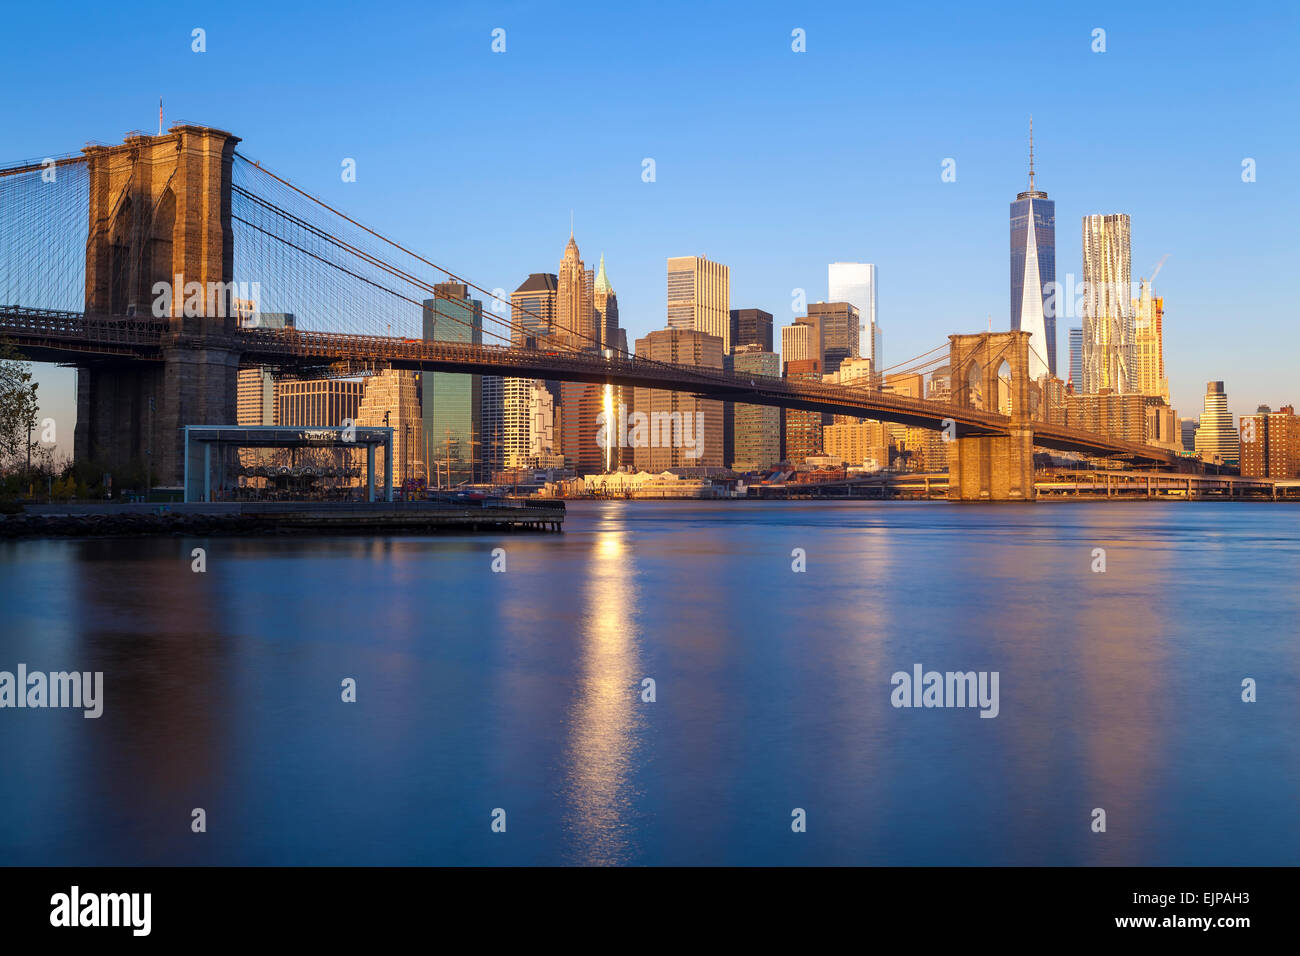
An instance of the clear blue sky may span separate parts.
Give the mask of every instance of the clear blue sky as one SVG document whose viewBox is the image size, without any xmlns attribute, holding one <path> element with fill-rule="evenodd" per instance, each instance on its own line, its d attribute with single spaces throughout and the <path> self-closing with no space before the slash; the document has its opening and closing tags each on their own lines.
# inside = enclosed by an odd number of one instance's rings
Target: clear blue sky
<svg viewBox="0 0 1300 956">
<path fill-rule="evenodd" d="M 876 262 L 887 365 L 931 348 L 952 332 L 1008 327 L 1008 203 L 1026 184 L 1026 125 L 1034 115 L 1038 184 L 1056 202 L 1058 278 L 1080 273 L 1080 217 L 1120 211 L 1132 216 L 1134 282 L 1169 254 L 1155 286 L 1166 305 L 1166 358 L 1175 406 L 1183 416 L 1198 416 L 1206 380 L 1224 379 L 1234 413 L 1300 401 L 1300 308 L 1294 288 L 1300 256 L 1300 84 L 1294 67 L 1300 20 L 1294 3 L 1045 4 L 963 5 L 616 3 L 347 4 L 318 0 L 310 3 L 66 4 L 57 15 L 30 3 L 7 10 L 0 162 L 73 151 L 89 140 L 116 142 L 130 129 L 154 130 L 160 94 L 170 123 L 183 120 L 226 128 L 243 138 L 241 150 L 297 184 L 485 287 L 513 289 L 529 272 L 557 270 L 574 210 L 577 240 L 590 266 L 603 251 L 630 338 L 665 324 L 665 257 L 701 254 L 731 266 L 732 307 L 762 307 L 789 323 L 792 288 L 825 299 L 827 262 Z M 48 413 L 71 422 L 71 374 L 40 367 Z M 357 160 L 357 182 L 340 182 L 340 161 Z M 1058 330 L 1059 368 L 1065 368 L 1069 321 Z M 190 51 L 194 27 L 206 29 L 207 53 Z M 956 159 L 957 182 L 940 182 L 941 162 Z M 506 30 L 506 53 L 491 52 L 493 28 Z M 790 50 L 794 28 L 806 30 L 807 53 Z M 640 179 L 645 157 L 657 161 L 657 182 Z M 1241 182 L 1245 157 L 1257 162 L 1257 182 Z M 1096 27 L 1106 30 L 1106 53 L 1091 52 Z"/>
</svg>

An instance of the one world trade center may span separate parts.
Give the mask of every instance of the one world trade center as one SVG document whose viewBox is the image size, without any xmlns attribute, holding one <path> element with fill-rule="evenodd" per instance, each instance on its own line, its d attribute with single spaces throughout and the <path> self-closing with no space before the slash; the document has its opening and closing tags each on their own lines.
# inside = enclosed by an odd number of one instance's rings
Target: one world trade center
<svg viewBox="0 0 1300 956">
<path fill-rule="evenodd" d="M 1036 380 L 1045 373 L 1056 375 L 1056 314 L 1059 297 L 1055 295 L 1055 203 L 1048 199 L 1046 193 L 1035 189 L 1034 178 L 1032 124 L 1030 119 L 1029 189 L 1019 193 L 1010 206 L 1010 329 L 1031 332 L 1029 363 L 1031 377 Z"/>
</svg>

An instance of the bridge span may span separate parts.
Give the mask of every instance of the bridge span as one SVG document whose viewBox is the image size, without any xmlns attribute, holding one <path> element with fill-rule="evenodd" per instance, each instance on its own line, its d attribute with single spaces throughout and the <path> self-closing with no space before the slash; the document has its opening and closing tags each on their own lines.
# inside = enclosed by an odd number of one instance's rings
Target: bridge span
<svg viewBox="0 0 1300 956">
<path fill-rule="evenodd" d="M 161 482 L 178 482 L 182 463 L 181 433 L 185 425 L 228 425 L 234 422 L 239 367 L 262 364 L 300 373 L 337 367 L 394 368 L 626 385 L 690 393 L 708 399 L 846 415 L 943 431 L 948 437 L 953 496 L 965 500 L 1033 500 L 1033 447 L 1076 452 L 1161 470 L 1197 467 L 1168 449 L 1132 443 L 1050 422 L 1031 408 L 1027 332 L 950 335 L 947 358 L 955 388 L 951 402 L 936 402 L 885 392 L 878 387 L 782 379 L 670 364 L 584 343 L 552 347 L 546 335 L 532 348 L 514 317 L 482 316 L 505 327 L 490 333 L 506 344 L 474 344 L 409 338 L 429 300 L 445 294 L 430 269 L 479 292 L 485 291 L 342 214 L 236 152 L 237 136 L 210 127 L 180 125 L 159 136 L 132 134 L 120 145 L 86 147 L 79 156 L 0 170 L 0 334 L 32 359 L 78 366 L 76 456 L 109 465 L 139 461 L 147 448 Z M 242 329 L 234 319 L 234 277 L 259 277 L 272 308 L 300 318 L 297 329 Z M 1010 415 L 986 406 L 979 396 L 995 396 L 1010 382 Z M 161 317 L 154 316 L 158 284 L 174 288 Z"/>
<path fill-rule="evenodd" d="M 942 431 L 946 429 L 955 437 L 1006 435 L 1013 419 L 1000 413 L 903 396 L 871 388 L 810 382 L 758 375 L 738 375 L 691 366 L 668 365 L 628 355 L 601 356 L 593 353 L 442 342 L 314 331 L 240 328 L 225 336 L 209 336 L 189 342 L 191 348 L 215 347 L 240 353 L 243 364 L 294 367 L 357 363 L 378 367 L 625 385 L 693 393 L 703 398 L 846 415 Z M 184 339 L 174 334 L 167 319 L 100 316 L 0 306 L 0 333 L 36 360 L 69 363 L 126 357 L 140 362 L 161 362 L 163 350 L 184 344 Z M 1167 467 L 1177 467 L 1181 458 L 1168 449 L 1117 441 L 1091 432 L 1034 421 L 1034 446 Z"/>
</svg>

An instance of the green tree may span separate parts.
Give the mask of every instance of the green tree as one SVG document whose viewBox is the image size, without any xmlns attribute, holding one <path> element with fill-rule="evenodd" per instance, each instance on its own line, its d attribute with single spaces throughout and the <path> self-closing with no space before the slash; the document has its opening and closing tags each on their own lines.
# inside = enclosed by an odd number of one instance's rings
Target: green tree
<svg viewBox="0 0 1300 956">
<path fill-rule="evenodd" d="M 9 343 L 0 341 L 0 469 L 8 471 L 26 466 L 31 431 L 36 427 L 38 410 L 37 391 L 38 385 L 34 382 L 30 363 Z"/>
</svg>

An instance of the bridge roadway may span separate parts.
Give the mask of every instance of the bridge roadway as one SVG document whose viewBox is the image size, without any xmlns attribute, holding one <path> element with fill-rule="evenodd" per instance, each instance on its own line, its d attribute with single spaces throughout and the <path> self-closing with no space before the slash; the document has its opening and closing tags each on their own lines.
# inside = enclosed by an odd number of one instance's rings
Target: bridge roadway
<svg viewBox="0 0 1300 956">
<path fill-rule="evenodd" d="M 182 340 L 164 319 L 149 317 L 108 317 L 0 305 L 0 333 L 33 360 L 68 363 L 122 359 L 161 362 L 165 347 L 226 348 L 239 352 L 247 364 L 296 367 L 355 362 L 413 370 L 504 375 L 513 377 L 617 384 L 685 392 L 712 399 L 855 416 L 937 430 L 952 422 L 957 437 L 1007 434 L 1011 421 L 1006 415 L 861 388 L 754 375 L 738 375 L 696 367 L 670 365 L 627 356 L 607 358 L 592 354 L 302 330 L 240 329 L 232 337 Z M 1118 459 L 1151 466 L 1177 468 L 1186 461 L 1170 450 L 1116 440 L 1084 430 L 1033 420 L 1034 445 L 1045 448 Z"/>
</svg>

